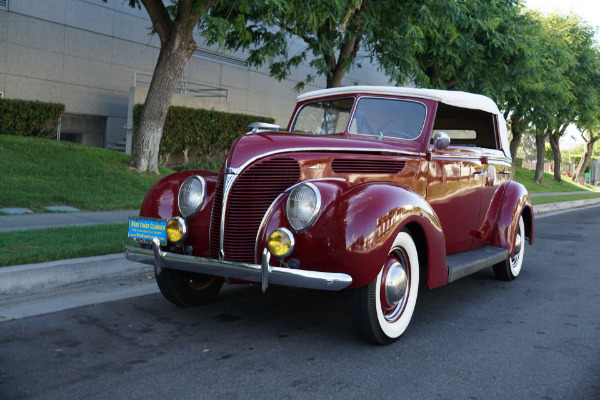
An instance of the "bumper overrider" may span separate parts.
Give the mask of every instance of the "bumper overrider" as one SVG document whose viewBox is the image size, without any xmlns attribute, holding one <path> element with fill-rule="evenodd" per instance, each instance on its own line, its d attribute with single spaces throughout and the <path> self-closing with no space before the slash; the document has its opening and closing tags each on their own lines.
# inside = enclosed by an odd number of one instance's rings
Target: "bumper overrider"
<svg viewBox="0 0 600 400">
<path fill-rule="evenodd" d="M 262 291 L 265 292 L 269 284 L 330 291 L 337 291 L 348 287 L 352 282 L 351 276 L 341 273 L 333 273 L 276 267 L 270 266 L 270 254 L 267 249 L 263 249 L 261 265 L 233 262 L 160 251 L 160 242 L 155 238 L 152 243 L 152 250 L 126 246 L 126 258 L 132 261 L 154 265 L 156 276 L 160 274 L 164 268 L 216 276 L 227 278 L 239 279 L 262 284 Z"/>
</svg>

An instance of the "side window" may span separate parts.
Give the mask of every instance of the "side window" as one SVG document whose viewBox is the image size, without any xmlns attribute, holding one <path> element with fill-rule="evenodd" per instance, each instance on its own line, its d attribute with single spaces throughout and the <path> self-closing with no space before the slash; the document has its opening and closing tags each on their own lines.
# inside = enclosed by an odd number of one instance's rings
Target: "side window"
<svg viewBox="0 0 600 400">
<path fill-rule="evenodd" d="M 433 135 L 441 130 L 449 134 L 452 145 L 460 145 L 478 147 L 493 149 L 498 149 L 496 137 L 496 126 L 493 114 L 484 111 L 460 108 L 440 103 L 439 102 L 433 129 Z"/>
</svg>

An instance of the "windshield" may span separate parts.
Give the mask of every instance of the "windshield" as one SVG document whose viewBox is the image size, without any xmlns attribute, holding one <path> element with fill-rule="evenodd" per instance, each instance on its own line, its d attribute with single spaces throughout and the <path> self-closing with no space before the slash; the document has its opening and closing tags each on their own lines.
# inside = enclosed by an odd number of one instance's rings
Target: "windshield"
<svg viewBox="0 0 600 400">
<path fill-rule="evenodd" d="M 373 135 L 381 137 L 390 137 L 404 139 L 414 139 L 420 136 L 425 122 L 426 112 L 426 108 L 424 104 L 413 101 L 384 98 L 361 98 L 358 103 L 351 122 L 349 130 L 351 134 Z"/>
<path fill-rule="evenodd" d="M 307 104 L 302 107 L 298 113 L 291 130 L 294 132 L 315 134 L 316 135 L 327 135 L 345 132 L 354 100 L 353 98 L 344 98 L 338 99 L 323 100 Z"/>
</svg>

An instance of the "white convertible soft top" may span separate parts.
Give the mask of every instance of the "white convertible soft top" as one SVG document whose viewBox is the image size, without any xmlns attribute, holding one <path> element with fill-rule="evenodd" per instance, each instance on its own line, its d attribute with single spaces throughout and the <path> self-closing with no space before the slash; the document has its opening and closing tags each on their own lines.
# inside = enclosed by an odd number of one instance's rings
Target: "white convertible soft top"
<svg viewBox="0 0 600 400">
<path fill-rule="evenodd" d="M 407 96 L 432 100 L 453 106 L 484 111 L 497 115 L 499 124 L 500 136 L 502 149 L 506 156 L 510 158 L 509 146 L 508 141 L 506 123 L 495 102 L 491 99 L 482 95 L 458 91 L 385 86 L 350 86 L 344 87 L 318 90 L 305 93 L 297 97 L 298 102 L 319 98 L 326 96 L 334 96 L 347 94 L 352 95 L 359 93 L 378 95 Z"/>
</svg>

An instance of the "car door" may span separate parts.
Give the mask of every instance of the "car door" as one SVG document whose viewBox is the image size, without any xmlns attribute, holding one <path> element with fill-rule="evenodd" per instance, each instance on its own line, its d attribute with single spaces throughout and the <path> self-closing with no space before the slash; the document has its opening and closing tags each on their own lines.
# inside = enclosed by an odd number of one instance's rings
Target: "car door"
<svg viewBox="0 0 600 400">
<path fill-rule="evenodd" d="M 491 237 L 495 225 L 498 212 L 502 201 L 505 183 L 511 179 L 512 175 L 512 166 L 511 161 L 500 148 L 500 144 L 498 128 L 498 122 L 495 116 L 489 115 L 488 126 L 480 129 L 479 135 L 488 135 L 489 137 L 480 139 L 482 154 L 482 189 L 481 204 L 478 222 L 474 235 L 474 241 L 472 247 L 475 248 L 487 244 Z"/>
<path fill-rule="evenodd" d="M 481 148 L 452 144 L 447 148 L 442 150 L 438 149 L 432 152 L 428 167 L 427 200 L 435 211 L 441 223 L 445 238 L 447 254 L 455 253 L 469 250 L 473 244 L 474 232 L 478 224 L 481 204 L 483 167 L 481 161 Z"/>
</svg>

